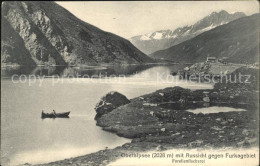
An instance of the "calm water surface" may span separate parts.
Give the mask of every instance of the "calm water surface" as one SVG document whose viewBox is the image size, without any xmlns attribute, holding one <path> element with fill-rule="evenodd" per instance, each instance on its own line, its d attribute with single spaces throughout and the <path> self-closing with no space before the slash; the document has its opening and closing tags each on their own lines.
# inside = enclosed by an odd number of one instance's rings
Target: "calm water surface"
<svg viewBox="0 0 260 166">
<path fill-rule="evenodd" d="M 247 111 L 244 109 L 238 108 L 226 107 L 222 107 L 215 106 L 211 107 L 201 108 L 194 109 L 190 109 L 186 110 L 195 114 L 203 113 L 201 114 L 209 114 L 223 112 L 223 113 L 228 112 L 236 112 Z"/>
<path fill-rule="evenodd" d="M 96 123 L 94 119 L 95 113 L 94 107 L 101 97 L 111 91 L 117 91 L 125 95 L 130 99 L 145 94 L 167 87 L 180 86 L 191 89 L 212 88 L 212 85 L 206 84 L 191 83 L 178 80 L 177 77 L 169 77 L 171 71 L 176 71 L 183 66 L 174 65 L 172 66 L 117 66 L 113 68 L 106 67 L 92 68 L 37 68 L 32 70 L 22 69 L 17 69 L 13 70 L 7 69 L 2 69 L 1 83 L 1 159 L 13 165 L 27 163 L 35 164 L 48 162 L 77 156 L 98 151 L 107 147 L 112 148 L 123 144 L 130 141 L 130 140 L 102 130 Z M 50 76 L 54 75 L 65 76 L 69 74 L 74 75 L 79 73 L 92 75 L 101 73 L 109 75 L 113 74 L 115 75 L 126 74 L 126 77 L 103 78 L 99 79 L 82 78 L 78 79 L 74 78 L 67 78 L 63 79 L 53 78 L 44 78 L 41 84 L 39 79 L 34 83 L 28 85 L 28 81 L 21 83 L 13 83 L 10 78 L 13 74 L 24 75 Z M 71 111 L 70 119 L 40 119 L 41 110 L 50 111 L 54 109 L 58 112 Z"/>
</svg>

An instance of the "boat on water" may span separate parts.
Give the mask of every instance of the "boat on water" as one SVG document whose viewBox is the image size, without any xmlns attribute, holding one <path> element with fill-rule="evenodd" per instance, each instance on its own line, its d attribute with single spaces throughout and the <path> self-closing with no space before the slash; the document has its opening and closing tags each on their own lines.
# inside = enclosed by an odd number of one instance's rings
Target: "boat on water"
<svg viewBox="0 0 260 166">
<path fill-rule="evenodd" d="M 176 76 L 178 73 L 173 71 L 170 73 L 172 76 Z"/>
<path fill-rule="evenodd" d="M 51 113 L 44 113 L 44 111 L 42 111 L 41 118 L 69 118 L 69 116 L 70 112 L 67 112 L 57 113 L 54 111 Z"/>
</svg>

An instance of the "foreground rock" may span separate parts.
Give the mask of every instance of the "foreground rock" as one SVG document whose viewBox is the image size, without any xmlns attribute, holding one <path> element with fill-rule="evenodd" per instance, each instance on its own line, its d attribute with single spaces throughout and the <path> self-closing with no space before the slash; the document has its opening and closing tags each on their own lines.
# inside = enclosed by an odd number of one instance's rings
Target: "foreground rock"
<svg viewBox="0 0 260 166">
<path fill-rule="evenodd" d="M 95 109 L 97 113 L 95 119 L 100 118 L 101 116 L 110 112 L 114 109 L 122 105 L 124 105 L 130 103 L 130 100 L 127 99 L 126 96 L 123 95 L 117 92 L 111 92 L 106 95 L 107 96 L 102 97 L 102 98 L 98 104 L 96 105 Z"/>
<path fill-rule="evenodd" d="M 258 88 L 256 83 L 258 79 L 257 74 L 257 70 L 243 67 L 232 73 L 235 74 L 241 73 L 245 75 L 251 73 L 250 77 L 245 83 L 245 79 L 240 80 L 243 82 L 230 83 L 232 82 L 224 82 L 215 84 L 214 89 L 204 90 L 197 90 L 193 91 L 188 89 L 184 89 L 180 87 L 166 88 L 147 95 L 145 95 L 132 99 L 130 104 L 119 107 L 116 109 L 98 119 L 97 124 L 101 126 L 106 130 L 114 131 L 121 135 L 128 137 L 141 137 L 141 135 L 151 134 L 149 130 L 151 130 L 156 133 L 162 129 L 164 123 L 166 123 L 173 128 L 179 125 L 178 122 L 183 126 L 188 125 L 213 125 L 202 123 L 210 119 L 213 123 L 218 118 L 223 116 L 230 117 L 238 118 L 239 123 L 251 121 L 253 125 L 255 119 L 256 111 L 258 108 Z M 248 111 L 242 112 L 237 112 L 221 113 L 202 115 L 196 115 L 184 110 L 191 109 L 201 108 L 209 106 L 222 106 L 245 109 Z M 252 117 L 247 120 L 243 119 L 240 115 Z M 142 129 L 146 129 L 145 133 Z M 156 127 L 156 122 L 159 125 Z M 235 75 L 231 75 L 232 78 Z"/>
</svg>

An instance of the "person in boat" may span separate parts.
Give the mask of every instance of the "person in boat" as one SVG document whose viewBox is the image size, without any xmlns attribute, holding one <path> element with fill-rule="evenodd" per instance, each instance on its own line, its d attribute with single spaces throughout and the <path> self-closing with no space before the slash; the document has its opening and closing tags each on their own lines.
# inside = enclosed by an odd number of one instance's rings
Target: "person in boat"
<svg viewBox="0 0 260 166">
<path fill-rule="evenodd" d="M 53 114 L 56 118 L 56 113 L 54 109 L 53 112 Z"/>
</svg>

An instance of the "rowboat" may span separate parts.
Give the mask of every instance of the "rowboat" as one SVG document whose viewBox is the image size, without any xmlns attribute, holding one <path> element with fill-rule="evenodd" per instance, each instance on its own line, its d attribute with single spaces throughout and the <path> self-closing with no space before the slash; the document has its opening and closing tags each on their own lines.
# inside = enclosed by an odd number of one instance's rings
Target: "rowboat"
<svg viewBox="0 0 260 166">
<path fill-rule="evenodd" d="M 170 74 L 173 76 L 175 76 L 179 73 L 175 72 L 172 72 Z"/>
<path fill-rule="evenodd" d="M 69 116 L 70 112 L 54 113 L 56 112 L 48 113 L 44 113 L 42 110 L 41 118 L 69 118 Z"/>
</svg>

